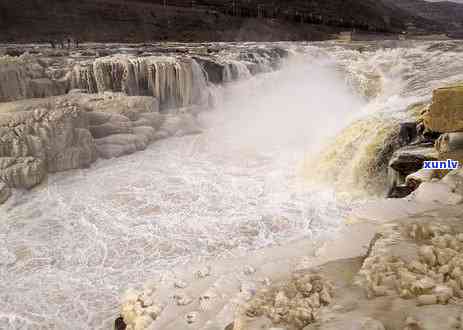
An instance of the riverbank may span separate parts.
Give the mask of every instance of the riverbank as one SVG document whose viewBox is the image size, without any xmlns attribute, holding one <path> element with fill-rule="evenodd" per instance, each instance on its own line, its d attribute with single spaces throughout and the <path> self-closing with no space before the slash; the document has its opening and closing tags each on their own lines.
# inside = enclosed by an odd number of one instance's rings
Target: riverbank
<svg viewBox="0 0 463 330">
<path fill-rule="evenodd" d="M 352 327 L 360 329 L 403 329 L 414 319 L 421 329 L 436 329 L 437 324 L 447 317 L 459 320 L 459 291 L 440 304 L 436 302 L 422 307 L 412 294 L 403 299 L 395 291 L 397 283 L 393 282 L 385 289 L 381 281 L 372 288 L 362 282 L 367 264 L 371 259 L 392 258 L 406 260 L 402 267 L 419 267 L 418 247 L 410 244 L 423 244 L 423 238 L 408 234 L 408 230 L 429 226 L 433 228 L 427 239 L 437 240 L 440 234 L 460 234 L 463 211 L 461 207 L 447 207 L 440 204 L 422 204 L 403 199 L 374 202 L 352 211 L 346 224 L 334 238 L 318 243 L 305 240 L 292 243 L 284 246 L 261 250 L 241 258 L 226 259 L 214 264 L 193 265 L 187 269 L 177 270 L 161 281 L 147 285 L 142 292 L 130 291 L 123 301 L 122 311 L 125 321 L 129 321 L 129 329 L 147 328 L 152 329 L 244 329 L 248 330 L 277 328 L 286 329 L 346 329 Z M 303 281 L 310 281 L 310 276 L 320 276 L 329 288 L 325 301 L 317 302 L 322 297 L 315 291 L 304 292 L 304 287 L 311 287 Z M 148 319 L 135 316 L 141 305 L 144 313 L 155 308 L 158 312 L 155 324 Z M 424 274 L 411 269 L 418 282 Z M 430 293 L 434 287 L 448 283 L 443 280 L 426 291 Z M 439 312 L 435 317 L 427 317 L 431 311 Z M 454 329 L 449 325 L 438 329 Z"/>
</svg>

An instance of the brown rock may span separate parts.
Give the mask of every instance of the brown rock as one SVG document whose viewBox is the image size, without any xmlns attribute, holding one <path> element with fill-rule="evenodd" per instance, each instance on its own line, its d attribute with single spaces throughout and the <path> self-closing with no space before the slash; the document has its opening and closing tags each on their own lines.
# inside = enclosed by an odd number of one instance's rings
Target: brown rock
<svg viewBox="0 0 463 330">
<path fill-rule="evenodd" d="M 433 101 L 428 114 L 424 117 L 425 126 L 433 131 L 442 133 L 463 131 L 463 86 L 452 86 L 450 87 L 440 88 L 434 91 L 433 96 Z"/>
</svg>

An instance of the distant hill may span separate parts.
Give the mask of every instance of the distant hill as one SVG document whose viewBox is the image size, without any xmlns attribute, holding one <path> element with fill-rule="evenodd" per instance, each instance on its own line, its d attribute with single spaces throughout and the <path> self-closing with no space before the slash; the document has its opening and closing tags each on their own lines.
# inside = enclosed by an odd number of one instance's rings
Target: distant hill
<svg viewBox="0 0 463 330">
<path fill-rule="evenodd" d="M 459 3 L 447 1 L 434 2 L 430 2 L 422 0 L 383 0 L 386 4 L 393 5 L 401 9 L 410 14 L 416 15 L 434 22 L 434 28 L 440 29 L 452 33 L 461 33 L 463 37 L 463 3 Z"/>
<path fill-rule="evenodd" d="M 85 41 L 143 42 L 148 41 L 235 41 L 249 40 L 262 41 L 287 40 L 324 40 L 339 31 L 353 29 L 377 32 L 398 32 L 404 29 L 407 21 L 425 28 L 441 29 L 441 24 L 434 23 L 434 16 L 415 15 L 409 7 L 397 6 L 394 0 L 387 0 L 386 4 L 378 0 L 287 0 L 283 1 L 265 0 L 75 0 L 0 0 L 0 41 L 19 42 L 45 41 L 53 39 L 72 37 Z M 415 0 L 403 0 L 411 3 Z"/>
</svg>

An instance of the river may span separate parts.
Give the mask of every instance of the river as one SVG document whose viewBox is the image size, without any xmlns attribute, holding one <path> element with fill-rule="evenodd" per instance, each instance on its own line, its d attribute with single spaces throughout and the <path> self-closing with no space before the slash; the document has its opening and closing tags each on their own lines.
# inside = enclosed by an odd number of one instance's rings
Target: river
<svg viewBox="0 0 463 330">
<path fill-rule="evenodd" d="M 463 43 L 454 42 L 432 43 L 408 42 L 404 44 L 386 43 L 382 45 L 345 45 L 333 43 L 301 44 L 283 43 L 293 54 L 279 71 L 264 73 L 215 88 L 216 108 L 200 114 L 203 134 L 172 138 L 154 143 L 147 150 L 118 159 L 99 161 L 90 168 L 52 175 L 46 183 L 28 192 L 18 192 L 0 210 L 0 329 L 110 329 L 118 312 L 120 294 L 128 287 L 139 285 L 172 268 L 199 260 L 228 257 L 237 251 L 252 251 L 302 238 L 317 239 L 336 234 L 347 212 L 359 199 L 340 198 L 333 186 L 308 184 L 306 178 L 317 174 L 306 165 L 307 159 L 314 163 L 327 144 L 355 119 L 376 115 L 408 118 L 405 109 L 413 103 L 429 100 L 433 88 L 463 79 Z M 335 168 L 349 168 L 348 172 L 340 171 L 344 177 L 354 175 L 356 162 L 360 162 L 368 145 L 353 149 L 344 162 L 335 162 L 326 168 L 328 174 Z M 368 139 L 376 130 L 366 126 L 355 138 Z"/>
</svg>

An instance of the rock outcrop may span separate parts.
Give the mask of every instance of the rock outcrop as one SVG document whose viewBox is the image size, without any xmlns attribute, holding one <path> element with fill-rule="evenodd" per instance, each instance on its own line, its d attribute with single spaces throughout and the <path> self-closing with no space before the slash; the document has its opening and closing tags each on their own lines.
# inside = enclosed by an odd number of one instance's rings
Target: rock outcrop
<svg viewBox="0 0 463 330">
<path fill-rule="evenodd" d="M 38 184 L 43 180 L 47 172 L 55 172 L 87 167 L 96 160 L 96 150 L 86 122 L 85 113 L 79 106 L 62 99 L 49 101 L 31 111 L 20 111 L 24 104 L 18 103 L 16 107 L 17 111 L 0 114 L 0 137 L 1 141 L 0 154 L 0 178 L 11 187 L 29 189 Z"/>
<path fill-rule="evenodd" d="M 130 154 L 145 149 L 153 141 L 175 135 L 195 134 L 202 131 L 191 111 L 187 108 L 167 114 L 160 114 L 158 101 L 152 97 L 132 97 L 117 93 L 89 94 L 74 92 L 66 96 L 5 103 L 0 106 L 0 169 L 1 195 L 0 199 L 3 203 L 10 195 L 10 188 L 29 189 L 41 183 L 49 173 L 59 172 L 88 167 L 99 158 L 107 159 Z"/>
<path fill-rule="evenodd" d="M 434 91 L 432 104 L 429 109 L 429 113 L 426 114 L 424 120 L 426 127 L 435 132 L 446 133 L 463 131 L 463 86 L 458 85 L 448 87 L 440 88 Z"/>
<path fill-rule="evenodd" d="M 74 168 L 71 163 L 66 163 L 66 160 L 78 158 L 76 153 L 83 152 L 90 152 L 91 146 L 89 143 L 88 124 L 85 112 L 79 105 L 62 98 L 63 99 L 50 99 L 35 108 L 31 111 L 21 111 L 23 103 L 18 103 L 16 111 L 9 113 L 4 113 L 0 115 L 0 122 L 3 132 L 2 137 L 4 146 L 1 156 L 7 157 L 24 156 L 32 156 L 46 160 L 46 167 L 51 170 L 56 168 L 65 170 Z M 74 155 L 69 158 L 65 154 L 73 147 L 81 147 L 85 149 L 75 150 Z M 84 154 L 82 161 L 82 165 L 86 162 Z"/>
<path fill-rule="evenodd" d="M 463 163 L 463 86 L 456 85 L 438 89 L 434 91 L 432 103 L 429 107 L 425 107 L 416 123 L 408 123 L 401 126 L 401 140 L 408 145 L 395 152 L 389 163 L 389 176 L 390 188 L 388 196 L 399 198 L 407 196 L 423 184 L 422 188 L 418 191 L 415 197 L 424 202 L 436 200 L 446 204 L 460 203 L 459 198 L 445 183 L 430 182 L 445 177 L 449 170 L 431 170 L 423 169 L 423 161 L 448 160 L 459 161 L 461 167 Z"/>
<path fill-rule="evenodd" d="M 388 177 L 390 187 L 388 197 L 401 198 L 408 195 L 415 190 L 425 177 L 423 171 L 416 175 L 415 173 L 423 169 L 423 165 L 425 161 L 438 160 L 438 154 L 434 148 L 433 145 L 428 143 L 403 147 L 394 152 L 389 162 Z"/>
</svg>

